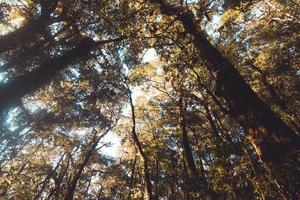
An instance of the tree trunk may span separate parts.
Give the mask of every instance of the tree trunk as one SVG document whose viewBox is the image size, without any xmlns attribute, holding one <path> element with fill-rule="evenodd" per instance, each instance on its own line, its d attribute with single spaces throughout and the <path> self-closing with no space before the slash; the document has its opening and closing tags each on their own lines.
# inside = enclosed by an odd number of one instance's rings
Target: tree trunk
<svg viewBox="0 0 300 200">
<path fill-rule="evenodd" d="M 16 57 L 9 59 L 7 63 L 1 65 L 0 70 L 0 72 L 4 72 L 10 69 L 15 68 L 24 68 L 24 65 L 30 64 L 36 57 L 42 58 L 46 56 L 45 50 L 46 51 L 54 46 L 58 44 L 58 42 L 54 41 L 54 38 L 59 36 L 62 33 L 67 30 L 71 26 L 66 26 L 60 30 L 48 39 L 46 39 L 36 43 L 36 44 L 26 48 L 23 48 L 21 52 L 16 55 L 13 55 Z M 66 40 L 75 34 L 76 33 L 72 33 L 72 34 L 66 36 L 60 39 L 60 41 L 64 41 Z"/>
<path fill-rule="evenodd" d="M 184 160 L 183 164 L 184 170 L 184 179 L 183 179 L 184 181 L 182 189 L 183 191 L 184 199 L 189 200 L 193 199 L 191 197 L 189 183 L 188 184 L 189 180 L 188 175 L 189 177 L 189 175 L 185 160 L 185 158 L 183 158 Z"/>
<path fill-rule="evenodd" d="M 61 163 L 65 156 L 65 152 L 61 157 L 57 164 L 56 165 L 54 169 L 50 169 L 47 175 L 43 181 L 42 185 L 41 185 L 39 190 L 38 186 L 35 191 L 35 196 L 32 198 L 33 200 L 40 199 L 40 197 L 44 191 L 45 188 L 49 182 L 51 178 L 59 167 Z"/>
<path fill-rule="evenodd" d="M 88 163 L 91 157 L 96 150 L 96 148 L 99 143 L 101 139 L 102 138 L 110 131 L 112 127 L 109 127 L 105 132 L 96 138 L 96 140 L 92 143 L 92 147 L 91 148 L 87 153 L 77 172 L 73 178 L 71 182 L 68 187 L 68 191 L 67 194 L 64 199 L 67 200 L 72 200 L 75 192 L 76 191 L 77 183 L 79 180 L 82 174 L 85 167 Z"/>
<path fill-rule="evenodd" d="M 120 37 L 113 39 L 104 40 L 95 42 L 91 38 L 87 37 L 83 38 L 80 42 L 77 47 L 73 49 L 68 51 L 61 56 L 46 59 L 39 67 L 31 72 L 27 73 L 16 78 L 3 85 L 0 85 L 0 113 L 7 107 L 12 105 L 20 101 L 22 97 L 33 92 L 37 90 L 42 86 L 50 81 L 55 75 L 68 66 L 88 58 L 89 54 L 91 50 L 104 44 L 122 41 L 128 37 L 124 36 L 120 36 Z"/>
<path fill-rule="evenodd" d="M 183 149 L 185 166 L 186 166 L 188 175 L 188 184 L 190 191 L 195 193 L 199 195 L 201 195 L 202 191 L 201 190 L 200 178 L 199 173 L 197 169 L 190 144 L 186 123 L 186 107 L 184 99 L 181 92 L 179 99 L 178 105 L 179 109 L 179 123 L 181 131 Z"/>
<path fill-rule="evenodd" d="M 202 83 L 200 75 L 191 67 L 189 66 L 187 67 L 191 68 L 195 75 L 196 75 L 197 79 L 198 85 L 204 89 L 210 96 L 215 103 L 217 104 L 221 111 L 225 114 L 229 114 L 229 111 L 224 106 L 222 103 L 214 93 L 214 92 L 209 89 L 204 83 Z M 198 99 L 198 98 L 199 97 L 195 98 Z"/>
<path fill-rule="evenodd" d="M 148 164 L 148 160 L 144 152 L 141 144 L 137 135 L 136 130 L 136 125 L 135 110 L 132 98 L 130 89 L 128 88 L 127 87 L 128 91 L 128 94 L 127 94 L 129 98 L 131 110 L 132 118 L 132 137 L 139 153 L 141 155 L 143 166 L 143 172 L 145 184 L 145 193 L 146 193 L 144 198 L 147 200 L 153 200 L 152 187 L 149 170 Z"/>
<path fill-rule="evenodd" d="M 258 67 L 251 63 L 250 62 L 250 67 L 261 75 L 261 80 L 263 84 L 266 88 L 270 94 L 275 104 L 283 110 L 285 110 L 287 109 L 287 105 L 283 98 L 280 95 L 276 90 L 271 84 L 268 80 L 268 79 L 264 72 Z"/>
<path fill-rule="evenodd" d="M 9 106 L 21 100 L 21 98 L 30 93 L 34 92 L 42 86 L 47 83 L 58 73 L 69 65 L 70 65 L 88 57 L 89 53 L 93 47 L 95 42 L 94 42 L 89 38 L 84 38 L 77 47 L 67 52 L 61 56 L 45 60 L 38 68 L 33 71 L 20 76 L 10 81 L 6 84 L 0 86 L 0 111 Z"/>
<path fill-rule="evenodd" d="M 135 168 L 136 168 L 137 156 L 135 156 L 132 167 L 131 175 L 130 180 L 130 186 L 128 196 L 127 200 L 128 199 L 132 199 L 132 189 L 134 182 Z"/>
<path fill-rule="evenodd" d="M 200 52 L 200 56 L 207 62 L 207 68 L 217 74 L 216 89 L 216 94 L 223 97 L 228 105 L 232 117 L 236 119 L 241 125 L 255 148 L 257 153 L 279 181 L 282 186 L 287 193 L 287 198 L 297 199 L 300 195 L 300 169 L 297 169 L 299 165 L 299 160 L 300 140 L 293 130 L 289 127 L 262 101 L 259 98 L 245 81 L 230 61 L 221 54 L 219 50 L 210 43 L 203 32 L 198 29 L 193 13 L 187 11 L 180 7 L 174 7 L 167 4 L 162 0 L 150 0 L 151 2 L 159 5 L 162 14 L 174 16 L 182 23 L 186 32 L 193 36 L 194 43 Z"/>
<path fill-rule="evenodd" d="M 36 41 L 38 35 L 44 36 L 47 35 L 47 26 L 52 23 L 58 21 L 51 19 L 50 14 L 54 11 L 57 6 L 58 0 L 52 0 L 54 1 L 50 1 L 40 2 L 41 10 L 41 15 L 35 19 L 31 19 L 24 25 L 18 29 L 5 35 L 1 36 L 0 37 L 0 54 L 9 50 L 11 50 L 23 45 L 29 42 Z M 60 18 L 55 18 L 58 19 Z"/>
<path fill-rule="evenodd" d="M 64 178 L 67 174 L 69 168 L 70 162 L 70 158 L 68 158 L 65 165 L 66 165 L 65 167 L 63 163 L 60 171 L 61 172 L 57 175 L 57 179 L 54 175 L 53 178 L 55 185 L 55 187 L 50 191 L 48 196 L 47 199 L 51 199 L 53 195 L 55 197 L 52 199 L 59 199 L 61 192 L 61 186 Z"/>
<path fill-rule="evenodd" d="M 28 21 L 25 25 L 18 29 L 14 31 L 0 37 L 0 54 L 5 52 L 9 50 L 15 49 L 16 47 L 21 46 L 28 42 L 34 41 L 37 39 L 37 35 L 39 34 L 43 34 L 44 33 L 49 20 L 48 18 L 40 17 L 36 19 Z"/>
<path fill-rule="evenodd" d="M 200 165 L 200 177 L 199 175 L 202 184 L 203 190 L 204 191 L 202 196 L 203 200 L 207 200 L 220 199 L 219 195 L 212 189 L 207 179 L 205 174 L 205 170 L 203 160 L 203 156 L 201 150 L 197 149 L 199 150 L 197 151 Z M 198 138 L 195 132 L 193 132 L 193 136 L 197 144 L 199 144 Z"/>
</svg>

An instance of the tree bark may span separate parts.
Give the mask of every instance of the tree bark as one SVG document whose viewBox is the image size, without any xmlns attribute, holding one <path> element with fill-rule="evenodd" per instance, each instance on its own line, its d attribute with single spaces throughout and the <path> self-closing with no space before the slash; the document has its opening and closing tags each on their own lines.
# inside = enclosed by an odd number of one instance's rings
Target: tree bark
<svg viewBox="0 0 300 200">
<path fill-rule="evenodd" d="M 131 93 L 131 91 L 128 87 L 128 95 L 130 103 L 132 118 L 132 130 L 131 134 L 138 151 L 141 156 L 143 165 L 143 172 L 145 184 L 145 191 L 146 193 L 144 198 L 147 200 L 153 200 L 152 187 L 152 185 L 150 177 L 148 162 L 148 160 L 143 150 L 142 145 L 140 142 L 136 132 L 136 124 L 135 109 L 132 98 Z"/>
<path fill-rule="evenodd" d="M 59 0 L 55 0 L 53 1 L 42 1 L 40 2 L 41 10 L 41 15 L 35 19 L 31 19 L 24 25 L 18 29 L 5 35 L 1 36 L 0 37 L 0 54 L 9 50 L 15 49 L 16 47 L 21 46 L 29 42 L 35 41 L 37 39 L 37 35 L 44 35 L 47 31 L 47 26 L 52 23 L 56 21 L 52 19 L 51 19 L 50 15 L 55 9 L 57 5 L 58 1 Z"/>
<path fill-rule="evenodd" d="M 23 75 L 19 76 L 14 79 L 10 80 L 7 84 L 0 85 L 0 113 L 4 109 L 16 103 L 21 100 L 21 98 L 28 94 L 34 92 L 47 83 L 57 74 L 62 70 L 71 65 L 80 61 L 87 59 L 91 50 L 92 50 L 96 47 L 109 43 L 121 41 L 127 37 L 122 36 L 120 37 L 96 42 L 91 39 L 87 37 L 81 40 L 78 46 L 73 49 L 68 51 L 61 56 L 57 56 L 53 58 L 48 58 L 36 69 Z"/>
<path fill-rule="evenodd" d="M 9 106 L 21 100 L 21 98 L 30 93 L 34 92 L 46 83 L 47 83 L 59 72 L 68 66 L 79 61 L 88 57 L 89 53 L 94 46 L 94 42 L 89 38 L 84 38 L 77 47 L 67 52 L 61 56 L 56 57 L 47 59 L 42 63 L 40 67 L 39 67 L 33 71 L 20 76 L 10 81 L 6 84 L 0 86 L 0 111 Z"/>
<path fill-rule="evenodd" d="M 136 169 L 137 156 L 136 155 L 133 161 L 132 170 L 131 172 L 130 183 L 129 182 L 130 186 L 128 195 L 128 199 L 132 199 L 132 189 L 134 182 L 135 169 Z"/>
<path fill-rule="evenodd" d="M 211 44 L 206 37 L 204 32 L 198 29 L 193 13 L 185 10 L 180 7 L 175 7 L 168 4 L 163 0 L 150 0 L 153 4 L 158 4 L 162 14 L 176 17 L 182 24 L 186 32 L 190 34 L 194 40 L 193 42 L 200 52 L 200 56 L 207 62 L 207 68 L 217 74 L 216 89 L 216 94 L 223 97 L 228 105 L 232 117 L 240 123 L 255 148 L 257 153 L 279 181 L 281 185 L 287 193 L 287 198 L 297 199 L 300 195 L 300 170 L 298 168 L 299 164 L 299 160 L 300 140 L 293 130 L 284 123 L 254 92 L 242 77 L 231 62 L 220 53 L 220 51 Z"/>
<path fill-rule="evenodd" d="M 186 109 L 185 100 L 181 91 L 180 94 L 178 105 L 179 111 L 179 123 L 181 131 L 182 142 L 184 157 L 185 167 L 186 165 L 188 176 L 188 184 L 190 191 L 191 192 L 195 193 L 200 196 L 201 196 L 202 192 L 201 189 L 200 176 L 196 166 L 189 140 L 186 121 Z"/>
<path fill-rule="evenodd" d="M 287 109 L 287 105 L 283 98 L 280 95 L 276 90 L 271 84 L 268 80 L 268 79 L 264 72 L 258 67 L 251 63 L 250 62 L 250 67 L 261 75 L 261 80 L 263 84 L 266 88 L 270 94 L 275 104 L 283 110 L 285 110 Z"/>
<path fill-rule="evenodd" d="M 12 32 L 7 34 L 0 37 L 0 54 L 5 52 L 9 50 L 15 49 L 16 47 L 24 45 L 25 43 L 30 42 L 36 40 L 37 35 L 39 34 L 43 34 L 43 32 L 45 32 L 46 25 L 48 25 L 48 19 L 43 17 L 39 17 L 36 19 L 28 21 L 25 25 L 18 29 Z"/>
<path fill-rule="evenodd" d="M 49 182 L 51 178 L 59 167 L 61 163 L 65 156 L 65 152 L 61 157 L 60 159 L 54 168 L 55 169 L 50 169 L 48 173 L 47 174 L 47 175 L 43 181 L 42 185 L 41 185 L 39 190 L 38 186 L 35 191 L 37 191 L 34 193 L 36 193 L 34 197 L 31 199 L 35 200 L 39 199 L 42 194 L 43 193 L 45 188 Z"/>
<path fill-rule="evenodd" d="M 77 183 L 81 177 L 82 174 L 85 167 L 88 163 L 91 157 L 96 150 L 96 148 L 102 138 L 110 131 L 112 127 L 109 127 L 106 131 L 97 138 L 96 139 L 92 144 L 91 148 L 87 153 L 77 172 L 74 177 L 73 177 L 71 182 L 68 187 L 68 191 L 67 194 L 64 199 L 67 200 L 72 200 L 74 196 L 75 190 L 76 192 Z"/>
</svg>

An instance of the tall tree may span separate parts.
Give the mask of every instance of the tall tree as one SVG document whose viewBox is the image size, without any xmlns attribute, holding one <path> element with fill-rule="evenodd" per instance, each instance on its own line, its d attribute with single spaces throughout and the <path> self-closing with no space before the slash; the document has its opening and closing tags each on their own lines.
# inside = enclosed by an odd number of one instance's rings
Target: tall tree
<svg viewBox="0 0 300 200">
<path fill-rule="evenodd" d="M 281 183 L 283 188 L 290 193 L 288 196 L 295 198 L 299 193 L 299 181 L 290 182 L 291 176 L 286 179 L 285 169 L 282 171 L 284 163 L 294 162 L 293 167 L 297 163 L 297 159 L 290 159 L 291 155 L 298 151 L 300 147 L 300 140 L 293 130 L 289 127 L 262 101 L 258 97 L 244 80 L 229 59 L 224 57 L 217 48 L 212 45 L 205 36 L 204 32 L 199 30 L 196 24 L 195 18 L 193 13 L 181 7 L 172 6 L 161 0 L 153 0 L 152 3 L 158 4 L 162 14 L 178 17 L 186 32 L 192 35 L 195 46 L 199 49 L 200 55 L 207 63 L 207 67 L 216 74 L 217 78 L 216 83 L 216 94 L 223 97 L 228 105 L 232 116 L 241 124 L 255 148 L 257 153 L 262 159 Z M 294 167 L 291 168 L 287 167 L 288 171 L 292 170 L 294 175 L 299 178 L 300 173 L 298 169 Z"/>
<path fill-rule="evenodd" d="M 129 99 L 131 112 L 132 124 L 131 135 L 138 151 L 138 152 L 141 156 L 143 164 L 143 173 L 145 184 L 145 196 L 144 198 L 148 200 L 153 200 L 154 198 L 152 192 L 152 185 L 150 176 L 149 169 L 148 159 L 144 151 L 141 143 L 138 137 L 136 130 L 136 123 L 135 108 L 133 102 L 132 96 L 132 92 L 128 86 L 127 88 L 127 94 Z"/>
<path fill-rule="evenodd" d="M 0 2 L 0 40 L 1 44 L 0 69 L 0 196 L 5 199 L 204 199 L 240 200 L 299 199 L 299 155 L 298 82 L 298 29 L 299 25 L 298 6 L 295 1 L 266 0 L 262 1 L 230 0 L 172 1 L 156 0 L 144 1 L 80 0 L 74 1 L 21 0 Z"/>
</svg>

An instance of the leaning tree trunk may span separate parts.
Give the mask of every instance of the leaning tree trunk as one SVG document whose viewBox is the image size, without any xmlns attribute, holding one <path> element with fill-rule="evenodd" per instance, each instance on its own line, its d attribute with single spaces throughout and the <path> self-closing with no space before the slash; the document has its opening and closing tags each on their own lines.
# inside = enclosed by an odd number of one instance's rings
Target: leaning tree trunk
<svg viewBox="0 0 300 200">
<path fill-rule="evenodd" d="M 63 154 L 59 160 L 53 170 L 52 168 L 48 171 L 47 175 L 43 181 L 42 184 L 36 187 L 35 194 L 32 199 L 35 200 L 40 199 L 40 198 L 44 191 L 47 185 L 49 184 L 50 180 L 53 176 L 59 167 L 65 156 L 65 153 L 63 153 Z"/>
<path fill-rule="evenodd" d="M 198 29 L 193 13 L 190 12 L 180 7 L 175 7 L 168 4 L 163 0 L 150 0 L 153 4 L 158 4 L 162 13 L 171 16 L 175 16 L 182 24 L 186 32 L 190 34 L 194 40 L 193 42 L 200 52 L 200 56 L 207 62 L 207 68 L 217 74 L 216 89 L 216 94 L 223 97 L 228 105 L 232 117 L 240 123 L 255 148 L 257 153 L 265 164 L 269 168 L 286 192 L 287 198 L 297 199 L 300 195 L 300 177 L 299 160 L 300 140 L 293 130 L 284 123 L 255 93 L 242 77 L 231 62 L 220 53 L 220 51 L 211 44 L 206 37 L 204 32 Z"/>
<path fill-rule="evenodd" d="M 17 77 L 11 80 L 7 83 L 0 86 L 0 113 L 6 108 L 20 101 L 22 97 L 36 91 L 45 84 L 47 83 L 61 71 L 70 65 L 78 62 L 88 58 L 90 51 L 95 48 L 108 43 L 118 42 L 123 40 L 127 37 L 122 36 L 117 38 L 94 42 L 91 38 L 87 37 L 82 40 L 77 47 L 73 49 L 66 52 L 61 56 L 46 59 L 39 67 L 31 72 L 25 74 Z"/>
<path fill-rule="evenodd" d="M 75 197 L 74 196 L 76 190 L 77 184 L 81 177 L 85 167 L 86 167 L 90 160 L 92 156 L 96 151 L 97 146 L 102 138 L 110 131 L 112 127 L 109 127 L 106 131 L 95 139 L 95 141 L 93 141 L 90 149 L 86 154 L 83 161 L 80 165 L 78 170 L 72 180 L 68 187 L 68 190 L 64 200 L 71 200 Z"/>
<path fill-rule="evenodd" d="M 38 34 L 43 35 L 46 30 L 45 28 L 49 23 L 49 19 L 44 17 L 39 17 L 39 18 L 32 20 L 28 22 L 22 27 L 13 32 L 7 34 L 0 37 L 0 54 L 5 52 L 9 50 L 15 49 L 16 47 L 24 45 L 26 43 L 37 40 L 36 39 Z"/>
<path fill-rule="evenodd" d="M 35 91 L 45 84 L 49 82 L 56 74 L 71 64 L 75 63 L 87 57 L 94 45 L 94 40 L 93 42 L 90 38 L 86 38 L 81 41 L 79 45 L 75 48 L 58 57 L 47 59 L 35 70 L 26 74 L 19 76 L 15 79 L 11 80 L 6 84 L 0 86 L 0 111 L 1 111 L 8 106 L 17 102 L 26 95 Z"/>
<path fill-rule="evenodd" d="M 57 8 L 58 0 L 49 1 L 49 0 L 48 1 L 40 2 L 41 10 L 41 15 L 35 19 L 31 19 L 22 26 L 16 30 L 0 37 L 0 54 L 6 52 L 6 51 L 14 49 L 27 43 L 29 43 L 37 40 L 38 35 L 43 36 L 47 35 L 47 27 L 52 23 L 57 22 L 61 20 L 62 19 L 58 17 L 54 19 L 51 18 L 51 13 L 55 10 L 56 6 Z"/>
</svg>

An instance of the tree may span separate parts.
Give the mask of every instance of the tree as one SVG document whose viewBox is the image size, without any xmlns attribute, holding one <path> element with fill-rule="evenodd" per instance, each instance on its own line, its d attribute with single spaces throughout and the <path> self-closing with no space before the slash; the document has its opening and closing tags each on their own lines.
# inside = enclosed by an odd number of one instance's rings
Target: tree
<svg viewBox="0 0 300 200">
<path fill-rule="evenodd" d="M 288 180 L 283 180 L 284 172 L 280 172 L 282 163 L 278 160 L 285 160 L 289 157 L 291 152 L 297 152 L 299 148 L 300 140 L 293 130 L 289 127 L 262 101 L 258 97 L 244 80 L 228 58 L 225 58 L 206 38 L 204 33 L 197 28 L 193 13 L 185 10 L 179 7 L 172 6 L 167 4 L 163 1 L 151 1 L 159 6 L 162 14 L 173 16 L 176 16 L 183 26 L 186 32 L 193 36 L 195 46 L 199 49 L 200 55 L 207 63 L 208 68 L 216 74 L 216 94 L 223 97 L 226 101 L 229 107 L 231 115 L 234 118 L 239 122 L 246 132 L 255 148 L 257 153 L 276 177 L 281 180 L 282 187 L 287 191 L 294 197 L 297 197 L 298 183 L 290 184 Z M 295 168 L 293 174 L 299 174 L 298 170 Z M 297 162 L 296 160 L 287 162 Z"/>
<path fill-rule="evenodd" d="M 168 1 L 160 0 L 142 1 L 80 0 L 76 1 L 23 0 L 0 2 L 0 111 L 0 197 L 6 199 L 189 199 L 253 200 L 258 199 L 298 199 L 299 195 L 299 126 L 297 92 L 299 71 L 297 67 L 298 50 L 298 9 L 296 1 L 283 2 L 278 0 L 250 1 L 215 0 L 187 1 Z"/>
</svg>

